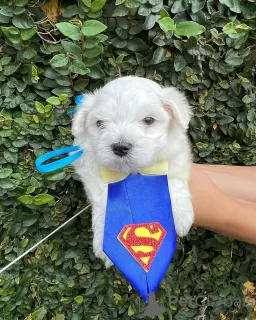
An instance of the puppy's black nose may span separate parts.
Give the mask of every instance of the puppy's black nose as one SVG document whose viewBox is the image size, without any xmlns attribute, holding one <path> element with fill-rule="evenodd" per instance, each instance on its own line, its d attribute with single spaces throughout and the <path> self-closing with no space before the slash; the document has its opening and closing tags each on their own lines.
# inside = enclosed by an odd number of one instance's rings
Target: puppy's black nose
<svg viewBox="0 0 256 320">
<path fill-rule="evenodd" d="M 128 151 L 131 149 L 132 145 L 131 143 L 114 143 L 116 144 L 112 144 L 112 146 L 111 146 L 114 153 L 115 154 L 118 156 L 122 157 L 128 154 Z"/>
</svg>

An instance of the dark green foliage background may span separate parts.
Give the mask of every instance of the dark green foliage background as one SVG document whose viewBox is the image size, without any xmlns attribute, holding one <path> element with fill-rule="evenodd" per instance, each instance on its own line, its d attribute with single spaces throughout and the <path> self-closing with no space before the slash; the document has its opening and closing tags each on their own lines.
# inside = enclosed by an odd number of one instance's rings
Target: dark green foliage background
<svg viewBox="0 0 256 320">
<path fill-rule="evenodd" d="M 256 3 L 252 0 L 195 0 L 191 1 L 129 0 L 106 1 L 102 0 L 82 0 L 68 4 L 62 3 L 63 11 L 58 22 L 72 22 L 76 27 L 70 38 L 65 36 L 48 21 L 44 20 L 45 16 L 37 1 L 17 0 L 2 0 L 0 6 L 0 127 L 0 229 L 0 263 L 3 267 L 26 250 L 86 204 L 81 184 L 70 167 L 53 174 L 41 174 L 36 171 L 34 163 L 37 156 L 50 150 L 73 144 L 70 130 L 71 118 L 66 111 L 74 107 L 74 98 L 82 92 L 91 91 L 117 76 L 131 74 L 150 78 L 166 86 L 173 85 L 185 92 L 194 110 L 194 116 L 189 132 L 192 143 L 195 162 L 246 165 L 256 165 L 256 142 L 255 73 L 256 51 L 255 23 Z M 37 319 L 63 320 L 100 319 L 134 319 L 143 312 L 145 305 L 123 277 L 113 268 L 106 270 L 92 252 L 92 237 L 90 213 L 86 212 L 80 217 L 0 276 L 0 320 Z M 206 319 L 255 319 L 253 308 L 245 304 L 242 291 L 244 281 L 256 281 L 256 247 L 228 239 L 201 229 L 192 230 L 188 237 L 181 240 L 173 262 L 157 294 L 158 301 L 167 311 L 157 319 L 193 319 L 200 314 L 199 307 L 174 305 L 170 306 L 168 301 L 170 296 L 206 296 L 210 294 L 220 298 L 240 299 L 242 305 L 211 305 L 205 310 Z M 166 35 L 160 28 L 157 21 L 163 5 L 175 22 L 195 21 L 207 28 L 203 34 L 194 37 L 178 36 L 169 31 Z M 109 27 L 98 37 L 88 38 L 79 34 L 84 21 L 92 19 L 99 20 Z"/>
</svg>

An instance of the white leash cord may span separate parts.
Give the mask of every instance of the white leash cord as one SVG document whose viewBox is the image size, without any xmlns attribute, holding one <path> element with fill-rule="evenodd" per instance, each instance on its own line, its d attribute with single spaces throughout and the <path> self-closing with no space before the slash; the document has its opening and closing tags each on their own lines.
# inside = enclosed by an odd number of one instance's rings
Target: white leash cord
<svg viewBox="0 0 256 320">
<path fill-rule="evenodd" d="M 61 225 L 56 229 L 49 234 L 44 238 L 42 239 L 29 249 L 15 259 L 10 263 L 0 270 L 0 274 L 7 270 L 8 269 L 14 264 L 36 248 L 42 243 L 55 233 L 58 231 L 74 219 L 89 208 L 92 205 L 88 205 L 88 206 L 84 208 L 69 219 Z"/>
</svg>

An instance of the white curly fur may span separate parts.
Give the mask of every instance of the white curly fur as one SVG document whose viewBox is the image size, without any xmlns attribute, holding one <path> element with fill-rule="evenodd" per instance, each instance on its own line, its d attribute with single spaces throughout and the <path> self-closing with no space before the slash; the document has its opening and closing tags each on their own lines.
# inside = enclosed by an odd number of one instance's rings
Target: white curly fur
<svg viewBox="0 0 256 320">
<path fill-rule="evenodd" d="M 194 216 L 190 193 L 188 186 L 192 162 L 191 147 L 186 133 L 192 114 L 191 108 L 183 94 L 173 87 L 165 88 L 148 79 L 131 76 L 116 79 L 110 82 L 102 88 L 86 96 L 82 105 L 75 115 L 72 127 L 72 132 L 75 138 L 74 144 L 79 146 L 86 152 L 74 164 L 75 170 L 80 177 L 88 197 L 92 204 L 92 219 L 94 235 L 93 242 L 94 254 L 105 262 L 106 268 L 113 264 L 104 253 L 102 249 L 104 230 L 105 213 L 107 197 L 107 186 L 102 182 L 100 174 L 100 167 L 104 166 L 116 171 L 135 173 L 141 168 L 151 165 L 159 160 L 167 159 L 169 164 L 168 184 L 170 192 L 176 232 L 180 236 L 185 236 L 189 231 L 192 225 Z M 111 145 L 122 141 L 131 143 L 132 147 L 127 156 L 119 157 L 112 152 Z M 141 120 L 149 116 L 156 120 L 153 124 L 147 125 Z M 99 128 L 96 124 L 98 120 L 104 121 L 103 128 Z"/>
</svg>

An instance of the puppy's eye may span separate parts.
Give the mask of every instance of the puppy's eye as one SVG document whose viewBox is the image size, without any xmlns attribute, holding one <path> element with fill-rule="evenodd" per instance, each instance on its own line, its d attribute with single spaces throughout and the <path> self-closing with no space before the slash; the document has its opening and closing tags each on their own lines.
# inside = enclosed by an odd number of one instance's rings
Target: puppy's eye
<svg viewBox="0 0 256 320">
<path fill-rule="evenodd" d="M 104 126 L 104 122 L 102 120 L 98 120 L 96 123 L 97 127 L 99 128 L 103 128 Z"/>
<path fill-rule="evenodd" d="M 146 125 L 150 125 L 154 123 L 155 121 L 155 119 L 151 117 L 147 117 L 142 120 Z"/>
</svg>

